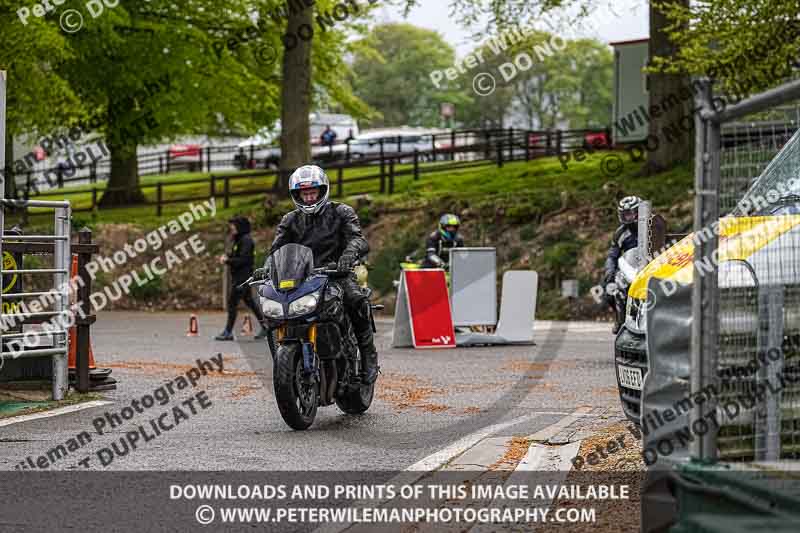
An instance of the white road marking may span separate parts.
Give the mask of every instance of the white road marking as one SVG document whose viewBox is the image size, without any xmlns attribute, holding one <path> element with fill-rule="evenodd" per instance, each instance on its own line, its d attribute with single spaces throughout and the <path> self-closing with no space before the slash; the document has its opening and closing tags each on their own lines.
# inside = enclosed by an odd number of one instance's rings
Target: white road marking
<svg viewBox="0 0 800 533">
<path fill-rule="evenodd" d="M 572 468 L 571 460 L 576 456 L 580 448 L 581 440 L 562 446 L 547 446 L 536 443 L 532 443 L 526 455 L 505 482 L 503 487 L 522 486 L 533 486 L 538 483 L 544 486 L 551 486 L 562 485 Z M 466 529 L 470 533 L 490 533 L 498 530 L 492 525 L 476 523 L 473 527 Z M 554 499 L 547 498 L 543 500 L 538 500 L 527 502 L 532 506 L 542 509 L 550 508 Z M 494 499 L 488 507 L 504 508 L 508 505 Z M 540 473 L 539 480 L 531 479 L 531 471 Z"/>
<path fill-rule="evenodd" d="M 592 408 L 587 406 L 583 406 L 577 408 L 573 413 L 563 418 L 557 422 L 527 437 L 529 439 L 536 442 L 545 442 L 559 433 L 561 430 L 570 425 L 580 418 L 585 417 L 592 411 Z"/>
<path fill-rule="evenodd" d="M 406 471 L 419 472 L 430 472 L 440 467 L 452 459 L 475 445 L 487 437 L 507 427 L 515 425 L 539 415 L 537 413 L 514 419 L 510 421 L 488 426 L 464 437 L 443 449 L 430 455 L 407 468 Z"/>
<path fill-rule="evenodd" d="M 96 400 L 88 402 L 67 406 L 39 413 L 18 416 L 0 420 L 0 427 L 9 426 L 15 424 L 72 413 L 91 408 L 112 404 L 114 402 L 108 401 Z"/>
<path fill-rule="evenodd" d="M 463 453 L 494 433 L 503 429 L 534 418 L 538 415 L 536 414 L 519 417 L 509 421 L 491 425 L 469 434 L 443 449 L 428 456 L 410 466 L 404 471 L 385 483 L 387 485 L 401 486 L 414 484 L 431 472 L 443 466 L 454 458 Z M 314 533 L 339 533 L 351 527 L 352 523 L 345 522 L 327 524 L 315 530 Z M 364 500 L 352 503 L 352 507 L 377 507 L 389 502 L 391 498 Z"/>
</svg>

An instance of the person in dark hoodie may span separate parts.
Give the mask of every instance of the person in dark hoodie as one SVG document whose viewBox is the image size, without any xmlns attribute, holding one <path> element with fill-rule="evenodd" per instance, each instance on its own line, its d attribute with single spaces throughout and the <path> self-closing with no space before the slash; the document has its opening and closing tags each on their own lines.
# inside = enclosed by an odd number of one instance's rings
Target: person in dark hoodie
<svg viewBox="0 0 800 533">
<path fill-rule="evenodd" d="M 214 339 L 220 341 L 234 341 L 233 330 L 237 316 L 238 303 L 241 299 L 252 310 L 261 326 L 261 330 L 254 338 L 261 339 L 267 337 L 267 330 L 263 325 L 263 316 L 261 310 L 254 300 L 249 286 L 238 288 L 243 283 L 252 275 L 254 267 L 254 242 L 250 234 L 251 228 L 250 222 L 246 217 L 236 215 L 228 221 L 230 233 L 233 240 L 231 254 L 219 256 L 219 262 L 230 266 L 231 285 L 228 297 L 227 309 L 228 313 L 226 328 Z"/>
</svg>

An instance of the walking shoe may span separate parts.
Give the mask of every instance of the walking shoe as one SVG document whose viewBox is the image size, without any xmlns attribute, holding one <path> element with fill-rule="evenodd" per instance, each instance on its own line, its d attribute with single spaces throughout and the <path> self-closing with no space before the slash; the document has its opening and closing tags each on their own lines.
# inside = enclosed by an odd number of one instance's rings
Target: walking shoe
<svg viewBox="0 0 800 533">
<path fill-rule="evenodd" d="M 232 333 L 226 330 L 225 330 L 215 337 L 214 336 L 214 340 L 219 341 L 233 341 L 234 337 Z"/>
</svg>

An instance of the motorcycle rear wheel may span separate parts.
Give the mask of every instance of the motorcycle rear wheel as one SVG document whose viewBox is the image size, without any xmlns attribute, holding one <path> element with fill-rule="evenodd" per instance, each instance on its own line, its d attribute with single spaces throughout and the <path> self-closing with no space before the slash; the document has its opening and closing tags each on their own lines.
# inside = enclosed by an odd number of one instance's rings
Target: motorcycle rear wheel
<svg viewBox="0 0 800 533">
<path fill-rule="evenodd" d="M 294 430 L 305 430 L 313 424 L 319 403 L 319 383 L 310 386 L 303 383 L 302 373 L 304 368 L 300 347 L 295 344 L 288 344 L 277 347 L 273 379 L 275 396 L 278 407 L 283 419 Z"/>
</svg>

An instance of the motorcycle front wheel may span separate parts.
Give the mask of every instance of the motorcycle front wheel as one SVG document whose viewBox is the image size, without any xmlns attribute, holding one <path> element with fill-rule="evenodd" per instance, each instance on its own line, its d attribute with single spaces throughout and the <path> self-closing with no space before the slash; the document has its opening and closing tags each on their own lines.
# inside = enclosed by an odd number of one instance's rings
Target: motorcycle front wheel
<svg viewBox="0 0 800 533">
<path fill-rule="evenodd" d="M 303 361 L 300 346 L 296 344 L 279 345 L 277 349 L 273 379 L 275 396 L 280 413 L 287 425 L 296 430 L 304 430 L 311 426 L 316 416 L 319 394 L 319 385 L 316 381 L 312 386 L 303 381 Z"/>
</svg>

